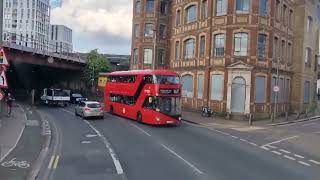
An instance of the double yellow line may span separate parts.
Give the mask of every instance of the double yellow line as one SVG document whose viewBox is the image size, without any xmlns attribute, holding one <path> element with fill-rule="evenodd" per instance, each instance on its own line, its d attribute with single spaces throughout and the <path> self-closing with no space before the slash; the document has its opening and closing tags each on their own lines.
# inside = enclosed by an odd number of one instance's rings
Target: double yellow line
<svg viewBox="0 0 320 180">
<path fill-rule="evenodd" d="M 48 169 L 56 169 L 59 161 L 59 157 L 60 159 L 59 155 L 55 156 L 52 156 L 48 166 Z"/>
</svg>

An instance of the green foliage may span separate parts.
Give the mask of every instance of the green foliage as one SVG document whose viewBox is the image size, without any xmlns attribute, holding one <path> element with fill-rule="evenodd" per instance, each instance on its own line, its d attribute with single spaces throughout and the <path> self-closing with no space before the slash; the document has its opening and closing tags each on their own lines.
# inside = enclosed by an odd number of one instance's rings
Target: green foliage
<svg viewBox="0 0 320 180">
<path fill-rule="evenodd" d="M 91 50 L 87 57 L 87 62 L 86 66 L 84 70 L 84 78 L 88 84 L 92 84 L 93 79 L 94 80 L 94 84 L 97 80 L 100 72 L 109 72 L 112 70 L 111 66 L 108 61 L 107 58 L 98 53 L 98 50 L 96 49 L 93 50 Z"/>
</svg>

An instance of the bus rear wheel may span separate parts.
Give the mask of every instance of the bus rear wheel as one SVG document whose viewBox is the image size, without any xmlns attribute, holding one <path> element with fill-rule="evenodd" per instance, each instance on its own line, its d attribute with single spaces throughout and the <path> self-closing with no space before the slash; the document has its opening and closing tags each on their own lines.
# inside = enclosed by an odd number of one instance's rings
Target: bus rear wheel
<svg viewBox="0 0 320 180">
<path fill-rule="evenodd" d="M 142 123 L 143 123 L 142 118 L 141 112 L 138 112 L 137 115 L 137 122 Z"/>
</svg>

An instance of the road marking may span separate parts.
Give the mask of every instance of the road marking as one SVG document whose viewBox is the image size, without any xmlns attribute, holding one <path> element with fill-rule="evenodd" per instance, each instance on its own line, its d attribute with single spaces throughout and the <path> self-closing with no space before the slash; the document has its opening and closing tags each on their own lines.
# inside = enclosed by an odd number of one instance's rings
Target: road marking
<svg viewBox="0 0 320 180">
<path fill-rule="evenodd" d="M 320 130 L 319 132 L 313 132 L 316 134 L 320 134 Z"/>
<path fill-rule="evenodd" d="M 284 155 L 285 158 L 292 160 L 296 160 L 296 159 L 290 156 Z"/>
<path fill-rule="evenodd" d="M 231 135 L 232 138 L 238 139 L 239 137 Z"/>
<path fill-rule="evenodd" d="M 294 156 L 302 159 L 303 158 L 305 158 L 303 156 L 296 154 L 294 154 Z"/>
<path fill-rule="evenodd" d="M 249 142 L 247 140 L 243 139 L 240 138 L 240 141 L 247 142 Z"/>
<path fill-rule="evenodd" d="M 132 124 L 129 124 L 132 126 L 136 128 L 142 132 L 143 133 L 147 135 L 148 136 L 152 136 L 150 134 L 141 128 L 136 125 Z"/>
<path fill-rule="evenodd" d="M 288 154 L 292 152 L 282 149 L 280 149 L 280 151 Z"/>
<path fill-rule="evenodd" d="M 57 156 L 56 155 L 56 159 L 54 165 L 53 164 L 53 169 L 56 169 L 59 161 L 59 158 L 61 157 Z"/>
<path fill-rule="evenodd" d="M 174 151 L 170 149 L 170 148 L 163 144 L 160 145 L 163 147 L 168 151 L 176 156 L 184 162 L 189 166 L 200 174 L 203 174 L 203 172 L 196 167 L 194 165 L 183 158 Z"/>
<path fill-rule="evenodd" d="M 270 149 L 264 146 L 260 146 L 260 148 L 266 150 L 270 150 Z"/>
<path fill-rule="evenodd" d="M 48 166 L 48 169 L 51 169 L 52 167 L 54 159 L 55 161 L 55 156 L 52 156 Z"/>
<path fill-rule="evenodd" d="M 86 137 L 88 138 L 97 137 L 99 135 L 95 134 L 87 134 Z"/>
<path fill-rule="evenodd" d="M 307 126 L 317 124 L 313 122 L 311 123 L 309 123 L 301 125 L 302 126 Z"/>
<path fill-rule="evenodd" d="M 311 165 L 307 163 L 302 161 L 298 161 L 299 163 L 304 165 L 307 166 L 311 166 Z"/>
<path fill-rule="evenodd" d="M 108 141 L 100 132 L 100 131 L 97 130 L 89 121 L 85 120 L 83 121 L 88 124 L 89 127 L 95 131 L 97 135 L 101 138 L 105 146 L 108 150 L 111 157 L 116 168 L 117 174 L 119 175 L 124 174 L 124 172 L 120 162 L 118 158 L 115 153 L 115 152 L 111 147 L 110 143 Z"/>
<path fill-rule="evenodd" d="M 249 143 L 249 144 L 255 146 L 259 146 L 257 144 L 250 142 Z"/>
<path fill-rule="evenodd" d="M 268 143 L 262 146 L 269 146 L 269 148 L 271 144 L 274 144 L 282 142 L 288 140 L 300 137 L 298 136 L 294 136 L 286 138 L 280 140 Z"/>
<path fill-rule="evenodd" d="M 320 162 L 313 160 L 308 160 L 311 162 L 315 164 L 320 165 Z"/>
<path fill-rule="evenodd" d="M 274 146 L 273 146 L 269 144 L 270 145 L 263 145 L 274 149 L 278 148 Z"/>
<path fill-rule="evenodd" d="M 270 151 L 273 153 L 279 155 L 283 154 L 277 151 Z"/>
</svg>

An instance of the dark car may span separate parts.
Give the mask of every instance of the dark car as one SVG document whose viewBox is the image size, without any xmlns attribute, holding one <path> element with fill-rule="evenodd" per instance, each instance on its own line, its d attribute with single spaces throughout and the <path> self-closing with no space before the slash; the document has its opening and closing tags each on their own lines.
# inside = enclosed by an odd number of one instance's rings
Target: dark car
<svg viewBox="0 0 320 180">
<path fill-rule="evenodd" d="M 70 103 L 75 104 L 77 104 L 82 101 L 86 101 L 87 99 L 88 98 L 84 98 L 81 94 L 77 93 L 73 93 L 72 95 L 71 93 L 70 99 Z"/>
</svg>

